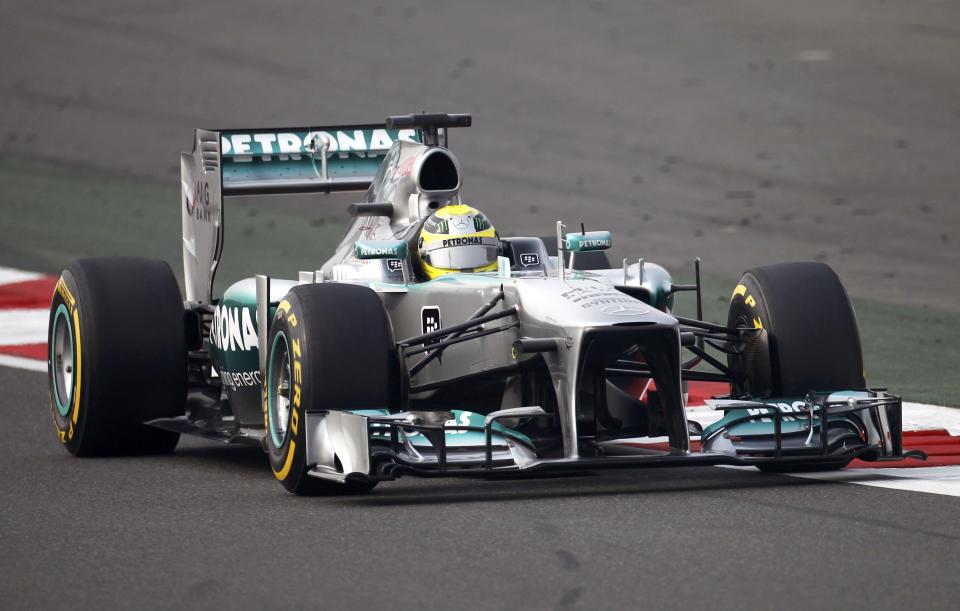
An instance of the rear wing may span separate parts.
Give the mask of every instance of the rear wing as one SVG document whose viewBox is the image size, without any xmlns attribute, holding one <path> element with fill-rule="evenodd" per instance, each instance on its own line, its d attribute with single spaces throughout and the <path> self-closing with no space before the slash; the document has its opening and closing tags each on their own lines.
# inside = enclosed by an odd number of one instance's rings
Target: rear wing
<svg viewBox="0 0 960 611">
<path fill-rule="evenodd" d="M 385 124 L 364 124 L 360 125 L 239 130 L 196 130 L 192 152 L 181 154 L 182 227 L 184 271 L 187 301 L 211 303 L 213 281 L 223 247 L 223 198 L 227 196 L 267 195 L 293 193 L 363 192 L 369 188 L 384 156 L 397 139 L 419 140 L 420 133 L 415 129 L 388 129 Z"/>
<path fill-rule="evenodd" d="M 218 133 L 225 196 L 302 192 L 365 191 L 369 186 L 383 157 L 396 139 L 416 139 L 416 130 L 389 130 L 382 124 L 332 127 L 253 130 L 223 130 Z"/>
</svg>

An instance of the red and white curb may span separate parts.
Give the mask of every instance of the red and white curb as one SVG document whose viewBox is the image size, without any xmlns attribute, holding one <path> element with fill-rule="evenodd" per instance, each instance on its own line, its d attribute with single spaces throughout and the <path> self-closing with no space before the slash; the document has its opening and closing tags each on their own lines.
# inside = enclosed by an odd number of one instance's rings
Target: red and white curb
<svg viewBox="0 0 960 611">
<path fill-rule="evenodd" d="M 0 365 L 35 371 L 46 371 L 47 335 L 50 302 L 56 282 L 55 277 L 8 268 L 0 267 Z"/>
<path fill-rule="evenodd" d="M 931 460 L 925 462 L 908 460 L 877 469 L 870 463 L 855 461 L 845 469 L 833 472 L 798 474 L 798 477 L 854 483 L 870 486 L 960 496 L 960 409 L 909 402 L 903 402 L 904 448 L 925 450 Z M 0 267 L 0 366 L 43 372 L 47 370 L 47 330 L 50 302 L 56 283 L 56 277 L 9 268 Z M 706 426 L 722 417 L 722 413 L 712 410 L 703 401 L 713 395 L 727 392 L 725 384 L 691 383 L 688 404 L 688 418 Z"/>
</svg>

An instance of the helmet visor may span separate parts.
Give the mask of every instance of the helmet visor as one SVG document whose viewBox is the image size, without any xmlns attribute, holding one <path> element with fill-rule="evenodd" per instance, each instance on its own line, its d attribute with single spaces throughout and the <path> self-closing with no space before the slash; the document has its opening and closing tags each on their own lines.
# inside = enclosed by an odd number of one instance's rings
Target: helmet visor
<svg viewBox="0 0 960 611">
<path fill-rule="evenodd" d="M 441 269 L 455 269 L 459 270 L 472 269 L 488 265 L 496 261 L 498 252 L 497 246 L 485 244 L 475 245 L 451 246 L 438 248 L 422 254 L 426 263 L 433 267 Z"/>
</svg>

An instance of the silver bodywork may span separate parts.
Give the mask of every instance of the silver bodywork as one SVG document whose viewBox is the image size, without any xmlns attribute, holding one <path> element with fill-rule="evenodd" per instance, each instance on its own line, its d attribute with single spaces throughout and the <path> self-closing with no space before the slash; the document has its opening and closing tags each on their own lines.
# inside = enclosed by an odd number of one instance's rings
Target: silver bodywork
<svg viewBox="0 0 960 611">
<path fill-rule="evenodd" d="M 501 331 L 445 347 L 442 355 L 415 372 L 410 379 L 411 405 L 425 401 L 446 384 L 493 374 L 502 385 L 502 398 L 496 412 L 531 408 L 523 405 L 520 388 L 526 365 L 542 360 L 554 394 L 561 449 L 551 464 L 605 464 L 597 447 L 580 428 L 591 419 L 583 386 L 601 374 L 609 359 L 639 348 L 656 373 L 669 449 L 660 462 L 692 457 L 681 383 L 682 324 L 670 312 L 674 290 L 670 276 L 661 266 L 639 259 L 620 268 L 590 271 L 566 270 L 558 257 L 545 257 L 531 268 L 503 263 L 499 272 L 449 274 L 430 281 L 417 276 L 415 246 L 420 224 L 439 207 L 460 202 L 461 165 L 451 151 L 438 144 L 399 139 L 385 152 L 376 174 L 350 183 L 368 185 L 360 204 L 390 204 L 353 218 L 333 256 L 314 272 L 301 272 L 296 281 L 353 283 L 368 287 L 380 296 L 398 342 L 425 334 L 424 311 L 436 312 L 436 326 L 443 328 L 469 320 L 481 305 L 495 302 L 492 311 L 508 315 L 481 328 Z M 184 271 L 189 302 L 211 303 L 211 288 L 222 243 L 222 196 L 229 193 L 221 173 L 221 142 L 216 132 L 197 131 L 194 152 L 182 155 Z M 307 414 L 308 464 L 314 467 L 311 475 L 336 481 L 371 475 L 370 441 L 370 426 L 401 427 L 423 416 L 370 417 L 345 413 Z M 314 176 L 299 179 L 273 178 L 265 193 L 298 190 L 333 191 L 328 149 L 333 141 L 328 137 L 311 136 L 301 154 L 313 158 Z M 413 252 L 398 268 L 381 259 L 359 259 L 354 249 L 357 241 L 406 240 Z M 511 460 L 514 468 L 531 469 L 546 465 L 529 446 L 501 435 L 492 460 Z M 265 321 L 272 303 L 269 278 L 257 277 L 257 319 Z M 439 453 L 428 456 L 408 444 L 404 455 L 410 464 L 436 464 Z M 516 349 L 526 340 L 551 340 L 556 348 L 529 353 Z M 485 457 L 475 447 L 450 459 L 474 466 Z M 262 370 L 266 331 L 257 331 Z M 701 459 L 706 465 L 721 462 L 713 455 Z M 884 431 L 870 430 L 871 439 L 882 439 Z M 451 404 L 446 409 L 471 407 Z M 445 130 L 438 142 L 446 142 Z"/>
<path fill-rule="evenodd" d="M 433 155 L 448 156 L 459 174 L 460 165 L 450 151 L 403 140 L 392 147 L 364 199 L 369 202 L 391 202 L 395 213 L 390 217 L 358 217 L 353 220 L 334 256 L 322 266 L 320 281 L 352 282 L 367 285 L 381 296 L 398 339 L 421 334 L 421 311 L 427 307 L 437 307 L 446 321 L 459 322 L 467 320 L 478 305 L 490 300 L 503 290 L 502 308 L 519 307 L 519 324 L 511 330 L 447 348 L 441 360 L 435 360 L 418 373 L 413 384 L 422 385 L 511 366 L 538 355 L 514 355 L 512 343 L 521 338 L 559 338 L 563 348 L 543 355 L 554 383 L 562 431 L 564 457 L 577 458 L 578 370 L 582 364 L 582 336 L 585 329 L 652 325 L 672 327 L 679 355 L 678 320 L 619 290 L 624 280 L 639 282 L 639 271 L 615 269 L 592 272 L 561 272 L 555 260 L 536 272 L 521 272 L 504 278 L 495 273 L 450 274 L 431 281 L 405 284 L 386 274 L 380 260 L 358 260 L 354 255 L 354 244 L 359 240 L 386 240 L 407 236 L 440 205 L 458 202 L 461 180 L 452 181 L 449 189 L 428 191 L 418 188 L 420 167 Z M 653 295 L 670 283 L 670 276 L 658 265 L 644 264 L 644 287 Z M 504 395 L 504 408 L 521 406 L 509 392 Z M 685 437 L 676 449 L 687 450 L 690 442 Z M 678 384 L 676 402 L 684 405 Z"/>
</svg>

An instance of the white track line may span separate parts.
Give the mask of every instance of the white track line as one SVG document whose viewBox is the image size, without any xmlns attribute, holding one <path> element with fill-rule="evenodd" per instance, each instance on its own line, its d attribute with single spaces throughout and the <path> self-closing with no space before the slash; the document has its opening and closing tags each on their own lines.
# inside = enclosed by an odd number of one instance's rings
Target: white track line
<svg viewBox="0 0 960 611">
<path fill-rule="evenodd" d="M 49 309 L 20 309 L 0 310 L 0 346 L 6 346 L 41 343 L 46 343 L 49 314 Z"/>
<path fill-rule="evenodd" d="M 947 407 L 920 403 L 903 402 L 903 431 L 909 431 L 935 429 L 941 428 L 947 430 L 950 435 L 960 436 L 960 408 Z"/>
<path fill-rule="evenodd" d="M 0 354 L 0 366 L 4 366 L 14 368 L 31 371 L 43 372 L 47 372 L 47 363 L 44 361 L 15 356 Z"/>
<path fill-rule="evenodd" d="M 16 346 L 20 345 L 46 343 L 49 314 L 49 308 L 39 308 L 21 309 L 12 309 L 0 310 L 0 346 Z M 10 355 L 0 353 L 0 366 L 39 372 L 45 372 L 47 368 L 45 361 Z M 0 285 L 22 282 L 44 278 L 44 274 L 0 266 Z"/>
<path fill-rule="evenodd" d="M 941 466 L 935 467 L 857 469 L 848 469 L 830 472 L 790 474 L 796 477 L 826 481 L 835 481 L 875 487 L 936 494 L 950 496 L 960 496 L 960 466 Z"/>
<path fill-rule="evenodd" d="M 0 267 L 0 284 L 6 284 L 38 279 L 43 277 L 46 275 L 38 273 L 26 271 L 13 268 Z"/>
</svg>

